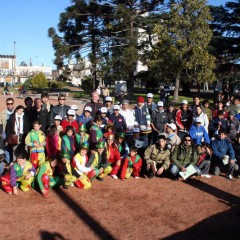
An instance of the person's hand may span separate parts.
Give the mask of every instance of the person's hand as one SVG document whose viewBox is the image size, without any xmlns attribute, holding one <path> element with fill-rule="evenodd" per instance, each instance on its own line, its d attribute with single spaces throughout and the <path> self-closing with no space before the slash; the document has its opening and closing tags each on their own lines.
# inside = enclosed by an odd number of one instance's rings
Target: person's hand
<svg viewBox="0 0 240 240">
<path fill-rule="evenodd" d="M 13 187 L 13 193 L 14 195 L 18 195 L 18 191 L 17 187 Z"/>
<path fill-rule="evenodd" d="M 117 162 L 117 166 L 120 166 L 121 162 L 121 160 L 118 160 Z"/>
<path fill-rule="evenodd" d="M 187 170 L 185 167 L 181 167 L 181 171 L 184 172 L 188 171 Z"/>
<path fill-rule="evenodd" d="M 8 142 L 5 142 L 5 146 L 8 146 Z"/>
<path fill-rule="evenodd" d="M 34 143 L 34 145 L 37 149 L 39 146 L 39 144 L 38 143 Z"/>
<path fill-rule="evenodd" d="M 25 176 L 25 180 L 29 180 L 32 176 L 32 174 L 30 172 L 29 174 Z"/>
<path fill-rule="evenodd" d="M 103 172 L 103 168 L 102 166 L 99 170 L 100 174 L 101 173 Z"/>
<path fill-rule="evenodd" d="M 161 175 L 163 173 L 164 169 L 162 166 L 156 173 L 158 174 L 156 175 Z"/>
<path fill-rule="evenodd" d="M 42 192 L 43 195 L 46 199 L 48 196 L 48 190 L 43 189 Z"/>
<path fill-rule="evenodd" d="M 231 159 L 230 162 L 230 164 L 234 164 L 235 162 L 236 161 Z"/>
</svg>

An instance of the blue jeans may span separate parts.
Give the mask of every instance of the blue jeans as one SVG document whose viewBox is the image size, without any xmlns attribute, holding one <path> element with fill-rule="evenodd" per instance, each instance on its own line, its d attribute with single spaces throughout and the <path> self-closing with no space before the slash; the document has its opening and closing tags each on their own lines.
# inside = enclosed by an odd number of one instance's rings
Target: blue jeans
<svg viewBox="0 0 240 240">
<path fill-rule="evenodd" d="M 1 177 L 4 171 L 4 162 L 0 162 L 0 177 Z"/>
<path fill-rule="evenodd" d="M 8 163 L 12 162 L 11 161 L 11 157 L 10 153 L 11 151 L 10 146 L 4 146 L 5 157 L 5 161 Z"/>
<path fill-rule="evenodd" d="M 173 164 L 170 170 L 172 174 L 176 177 L 177 177 L 177 176 L 180 171 L 180 169 L 174 164 Z M 197 172 L 196 174 L 199 175 L 201 175 L 201 170 L 195 165 L 193 165 L 193 166 Z M 187 165 L 184 166 L 183 164 L 183 167 L 187 167 Z"/>
</svg>

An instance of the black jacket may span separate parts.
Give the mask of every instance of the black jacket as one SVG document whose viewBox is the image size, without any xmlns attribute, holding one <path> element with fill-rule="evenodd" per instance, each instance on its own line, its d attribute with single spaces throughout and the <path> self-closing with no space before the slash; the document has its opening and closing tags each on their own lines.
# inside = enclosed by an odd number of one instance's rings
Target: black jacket
<svg viewBox="0 0 240 240">
<path fill-rule="evenodd" d="M 41 130 L 45 133 L 48 128 L 49 128 L 50 124 L 50 117 L 48 112 L 47 109 L 42 110 L 42 109 L 39 111 L 36 110 L 36 108 L 34 108 L 30 111 L 29 120 L 31 129 L 33 128 L 32 123 L 37 120 L 40 122 L 41 126 Z"/>
<path fill-rule="evenodd" d="M 13 113 L 7 121 L 5 132 L 6 132 L 6 141 L 8 141 L 10 134 L 15 134 L 15 129 L 14 131 L 15 125 L 15 113 Z M 24 142 L 26 136 L 30 129 L 29 128 L 29 123 L 28 119 L 24 114 L 23 119 L 23 132 L 22 141 L 20 142 Z"/>
</svg>

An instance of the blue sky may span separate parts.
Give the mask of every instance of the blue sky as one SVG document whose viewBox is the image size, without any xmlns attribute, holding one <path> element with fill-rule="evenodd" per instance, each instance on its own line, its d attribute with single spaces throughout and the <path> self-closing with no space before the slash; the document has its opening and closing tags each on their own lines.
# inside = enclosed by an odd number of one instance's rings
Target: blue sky
<svg viewBox="0 0 240 240">
<path fill-rule="evenodd" d="M 0 54 L 10 55 L 14 55 L 14 42 L 16 42 L 15 47 L 17 58 L 17 62 L 18 66 L 24 60 L 28 65 L 31 57 L 33 65 L 42 65 L 43 62 L 47 66 L 51 66 L 55 69 L 53 62 L 54 56 L 54 52 L 52 47 L 51 40 L 47 35 L 47 31 L 50 26 L 56 28 L 59 20 L 59 14 L 64 11 L 65 8 L 70 5 L 71 1 L 69 0 L 38 0 L 40 1 L 32 0 L 9 0 L 7 1 L 1 0 L 0 9 Z M 228 1 L 220 0 L 208 0 L 209 4 L 218 6 Z"/>
</svg>

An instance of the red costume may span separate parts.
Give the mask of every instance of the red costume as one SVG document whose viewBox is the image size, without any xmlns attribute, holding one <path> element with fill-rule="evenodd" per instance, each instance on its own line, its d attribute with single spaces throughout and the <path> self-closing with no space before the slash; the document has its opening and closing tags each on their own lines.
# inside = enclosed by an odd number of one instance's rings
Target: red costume
<svg viewBox="0 0 240 240">
<path fill-rule="evenodd" d="M 77 121 L 76 120 L 70 121 L 67 119 L 63 119 L 62 124 L 61 122 L 62 129 L 63 127 L 63 132 L 67 131 L 66 130 L 66 127 L 69 126 L 73 126 L 73 127 L 75 131 L 75 133 L 78 133 L 79 129 L 79 126 Z"/>
<path fill-rule="evenodd" d="M 110 146 L 107 146 L 107 159 L 111 166 L 112 166 L 112 170 L 110 174 L 111 175 L 117 175 L 118 171 L 119 171 L 120 165 L 118 167 L 117 162 L 117 161 L 121 160 L 120 152 L 119 151 L 116 145 L 114 143 Z"/>
</svg>

